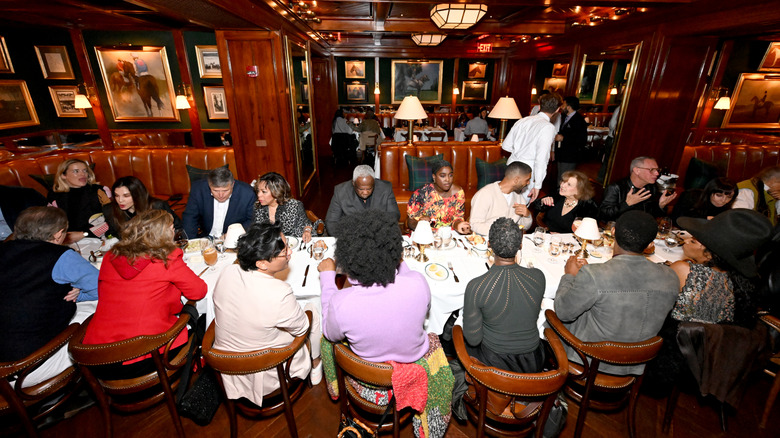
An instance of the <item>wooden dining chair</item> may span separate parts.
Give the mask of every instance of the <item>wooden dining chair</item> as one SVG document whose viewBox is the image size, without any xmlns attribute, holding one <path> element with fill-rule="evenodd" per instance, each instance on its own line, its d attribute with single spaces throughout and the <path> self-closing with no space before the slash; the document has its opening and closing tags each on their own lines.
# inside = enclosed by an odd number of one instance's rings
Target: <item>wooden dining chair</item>
<svg viewBox="0 0 780 438">
<path fill-rule="evenodd" d="M 288 346 L 244 352 L 233 352 L 213 348 L 215 336 L 215 322 L 212 322 L 205 334 L 202 345 L 202 354 L 208 364 L 216 373 L 224 399 L 227 406 L 230 423 L 230 437 L 235 438 L 238 434 L 236 408 L 244 415 L 252 418 L 272 416 L 283 410 L 292 438 L 298 438 L 298 433 L 292 403 L 300 397 L 305 386 L 305 380 L 291 377 L 289 368 L 293 357 L 302 347 L 308 337 L 312 321 L 312 312 L 307 309 L 306 314 L 309 321 L 309 329 L 303 334 L 296 337 Z M 257 373 L 272 369 L 276 369 L 280 385 L 279 389 L 263 397 L 263 403 L 262 407 L 229 399 L 225 391 L 222 375 L 244 375 Z"/>
<path fill-rule="evenodd" d="M 560 340 L 553 330 L 546 328 L 544 332 L 550 350 L 554 359 L 554 365 L 551 369 L 537 373 L 514 373 L 488 366 L 469 356 L 465 344 L 461 325 L 453 327 L 453 340 L 458 358 L 467 374 L 469 387 L 463 399 L 470 419 L 477 424 L 477 438 L 482 438 L 487 433 L 493 436 L 526 436 L 530 431 L 535 429 L 535 438 L 542 438 L 545 425 L 561 387 L 566 383 L 569 365 L 566 353 Z"/>
<path fill-rule="evenodd" d="M 37 437 L 38 433 L 35 424 L 68 401 L 80 386 L 80 374 L 77 368 L 71 366 L 55 376 L 35 385 L 23 387 L 26 378 L 48 359 L 66 345 L 79 328 L 79 323 L 70 324 L 63 332 L 25 358 L 16 361 L 0 363 L 0 415 L 15 414 L 19 418 L 22 428 L 29 437 Z M 65 395 L 49 406 L 42 408 L 43 402 L 53 400 L 61 394 Z"/>
<path fill-rule="evenodd" d="M 439 132 L 433 131 L 435 132 L 431 132 L 427 133 L 428 140 L 431 141 L 444 141 L 444 140 L 446 133 L 444 132 Z"/>
<path fill-rule="evenodd" d="M 759 426 L 761 429 L 765 428 L 773 406 L 780 391 L 780 353 L 775 353 L 770 359 L 768 365 L 763 371 L 774 379 L 768 396 L 766 401 Z M 767 314 L 760 316 L 760 320 L 764 323 L 771 329 L 780 332 L 780 318 Z"/>
<path fill-rule="evenodd" d="M 569 360 L 569 374 L 565 394 L 580 404 L 574 437 L 579 438 L 582 434 L 588 409 L 607 410 L 609 411 L 619 409 L 628 401 L 627 419 L 630 438 L 636 437 L 635 416 L 636 406 L 644 371 L 638 375 L 615 375 L 599 372 L 598 368 L 602 362 L 617 365 L 635 365 L 644 364 L 655 358 L 664 342 L 659 335 L 640 342 L 628 343 L 612 341 L 592 342 L 583 342 L 571 333 L 563 324 L 552 309 L 544 311 L 548 323 L 564 342 L 574 349 L 582 362 L 582 365 Z"/>
<path fill-rule="evenodd" d="M 314 230 L 318 236 L 322 236 L 325 231 L 325 224 L 314 212 L 310 210 L 306 210 L 306 214 L 308 219 L 312 222 L 316 228 Z"/>
<path fill-rule="evenodd" d="M 177 322 L 166 332 L 154 335 L 144 335 L 108 344 L 84 344 L 83 340 L 92 317 L 86 320 L 72 338 L 69 345 L 69 351 L 73 359 L 79 366 L 86 380 L 96 397 L 103 417 L 106 437 L 112 437 L 112 428 L 110 406 L 121 412 L 135 412 L 144 410 L 164 400 L 167 405 L 172 421 L 179 437 L 184 438 L 184 430 L 177 410 L 174 391 L 178 387 L 180 371 L 187 362 L 186 359 L 190 344 L 195 341 L 193 333 L 187 342 L 173 358 L 169 357 L 172 344 L 181 332 L 185 330 L 190 317 L 188 313 L 182 312 Z M 135 378 L 114 379 L 101 375 L 97 377 L 94 373 L 94 368 L 105 365 L 119 364 L 151 354 L 155 367 L 154 371 Z M 163 354 L 158 350 L 164 348 Z M 194 306 L 193 301 L 187 303 Z"/>
</svg>

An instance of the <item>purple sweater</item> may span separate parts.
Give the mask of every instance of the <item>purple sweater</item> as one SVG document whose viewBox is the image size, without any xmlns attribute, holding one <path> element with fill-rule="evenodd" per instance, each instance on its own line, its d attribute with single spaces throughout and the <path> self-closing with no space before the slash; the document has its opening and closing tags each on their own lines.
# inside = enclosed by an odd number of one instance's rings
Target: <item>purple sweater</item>
<svg viewBox="0 0 780 438">
<path fill-rule="evenodd" d="M 335 284 L 335 271 L 320 272 L 323 325 L 323 334 L 330 341 L 336 342 L 347 339 L 353 352 L 363 359 L 373 362 L 383 362 L 391 360 L 403 363 L 412 363 L 421 358 L 429 349 L 428 336 L 423 326 L 430 304 L 431 297 L 429 286 L 422 274 L 410 270 L 406 264 L 401 262 L 394 282 L 385 287 L 378 285 L 368 287 L 357 285 L 339 291 Z"/>
</svg>

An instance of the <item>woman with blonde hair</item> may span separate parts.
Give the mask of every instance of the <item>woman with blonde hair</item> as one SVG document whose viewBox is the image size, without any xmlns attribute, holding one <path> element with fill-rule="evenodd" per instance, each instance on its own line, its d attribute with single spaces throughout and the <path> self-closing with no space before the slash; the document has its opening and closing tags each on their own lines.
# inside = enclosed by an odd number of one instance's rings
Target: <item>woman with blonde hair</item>
<svg viewBox="0 0 780 438">
<path fill-rule="evenodd" d="M 545 213 L 544 222 L 550 232 L 561 233 L 572 233 L 572 225 L 576 217 L 587 217 L 596 218 L 598 211 L 598 207 L 592 198 L 594 192 L 586 175 L 578 171 L 567 171 L 562 174 L 559 190 L 557 194 L 538 199 L 532 204 L 532 209 Z"/>
<path fill-rule="evenodd" d="M 153 335 L 165 332 L 177 322 L 177 315 L 182 309 L 181 296 L 194 301 L 201 299 L 206 295 L 207 285 L 184 263 L 182 250 L 176 247 L 173 241 L 174 232 L 172 215 L 164 211 L 152 209 L 139 213 L 125 224 L 121 232 L 122 239 L 104 257 L 99 275 L 98 306 L 84 338 L 84 344 L 99 344 L 116 342 L 142 335 Z M 128 376 L 141 375 L 154 367 L 150 357 L 129 361 L 108 371 L 113 376 Z M 187 333 L 182 331 L 173 343 L 172 348 L 182 347 L 187 342 Z"/>
<path fill-rule="evenodd" d="M 56 172 L 52 189 L 48 194 L 47 199 L 50 205 L 62 209 L 67 213 L 69 225 L 68 232 L 68 241 L 77 241 L 84 237 L 84 232 L 93 237 L 100 237 L 104 235 L 108 228 L 103 212 L 103 205 L 110 204 L 110 192 L 107 188 L 97 184 L 94 172 L 85 161 L 78 159 L 68 159 L 59 165 Z"/>
</svg>

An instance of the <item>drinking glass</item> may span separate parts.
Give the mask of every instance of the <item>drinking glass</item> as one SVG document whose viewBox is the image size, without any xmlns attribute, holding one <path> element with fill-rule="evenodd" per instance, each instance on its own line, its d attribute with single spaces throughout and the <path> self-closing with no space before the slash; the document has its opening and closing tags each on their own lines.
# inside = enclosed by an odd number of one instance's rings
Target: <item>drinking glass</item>
<svg viewBox="0 0 780 438">
<path fill-rule="evenodd" d="M 435 249 L 441 249 L 443 242 L 443 238 L 439 235 L 438 234 L 434 236 L 433 245 Z"/>
<path fill-rule="evenodd" d="M 174 241 L 176 245 L 184 251 L 188 244 L 188 238 L 187 233 L 183 230 L 185 229 L 177 229 L 174 235 Z"/>
<path fill-rule="evenodd" d="M 318 261 L 322 260 L 324 257 L 325 248 L 318 246 L 317 246 L 313 248 L 313 258 Z"/>
<path fill-rule="evenodd" d="M 223 259 L 224 257 L 224 253 L 226 249 L 224 244 L 224 240 L 220 238 L 216 238 L 215 240 L 214 238 L 214 245 L 219 254 L 219 259 Z"/>
<path fill-rule="evenodd" d="M 216 248 L 211 240 L 207 240 L 204 245 L 202 250 L 202 254 L 205 263 L 209 266 L 211 271 L 214 271 L 218 258 L 218 253 Z"/>
<path fill-rule="evenodd" d="M 659 219 L 658 226 L 658 232 L 662 239 L 666 239 L 669 235 L 672 228 L 672 220 L 668 217 L 664 217 Z"/>
<path fill-rule="evenodd" d="M 561 236 L 551 236 L 550 242 L 548 250 L 550 255 L 552 256 L 551 261 L 553 263 L 557 260 L 554 258 L 561 254 Z"/>
<path fill-rule="evenodd" d="M 532 240 L 535 245 L 535 249 L 537 252 L 541 250 L 541 246 L 543 245 L 544 241 L 544 237 L 546 233 L 546 229 L 542 227 L 537 227 L 534 232 Z"/>
</svg>

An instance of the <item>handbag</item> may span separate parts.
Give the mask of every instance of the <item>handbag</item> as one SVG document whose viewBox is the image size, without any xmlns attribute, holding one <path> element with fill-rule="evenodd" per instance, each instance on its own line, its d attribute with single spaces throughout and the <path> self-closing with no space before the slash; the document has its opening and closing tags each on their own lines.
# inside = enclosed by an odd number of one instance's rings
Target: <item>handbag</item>
<svg viewBox="0 0 780 438">
<path fill-rule="evenodd" d="M 337 438 L 378 438 L 378 431 L 372 429 L 358 420 L 353 418 L 348 418 L 342 414 L 339 430 Z M 388 404 L 378 424 L 383 424 L 386 418 L 395 402 L 394 394 Z"/>
<path fill-rule="evenodd" d="M 217 378 L 211 369 L 203 369 L 193 385 L 189 388 L 181 399 L 178 404 L 178 411 L 181 416 L 189 418 L 201 427 L 210 424 L 222 401 L 222 396 Z"/>
</svg>

